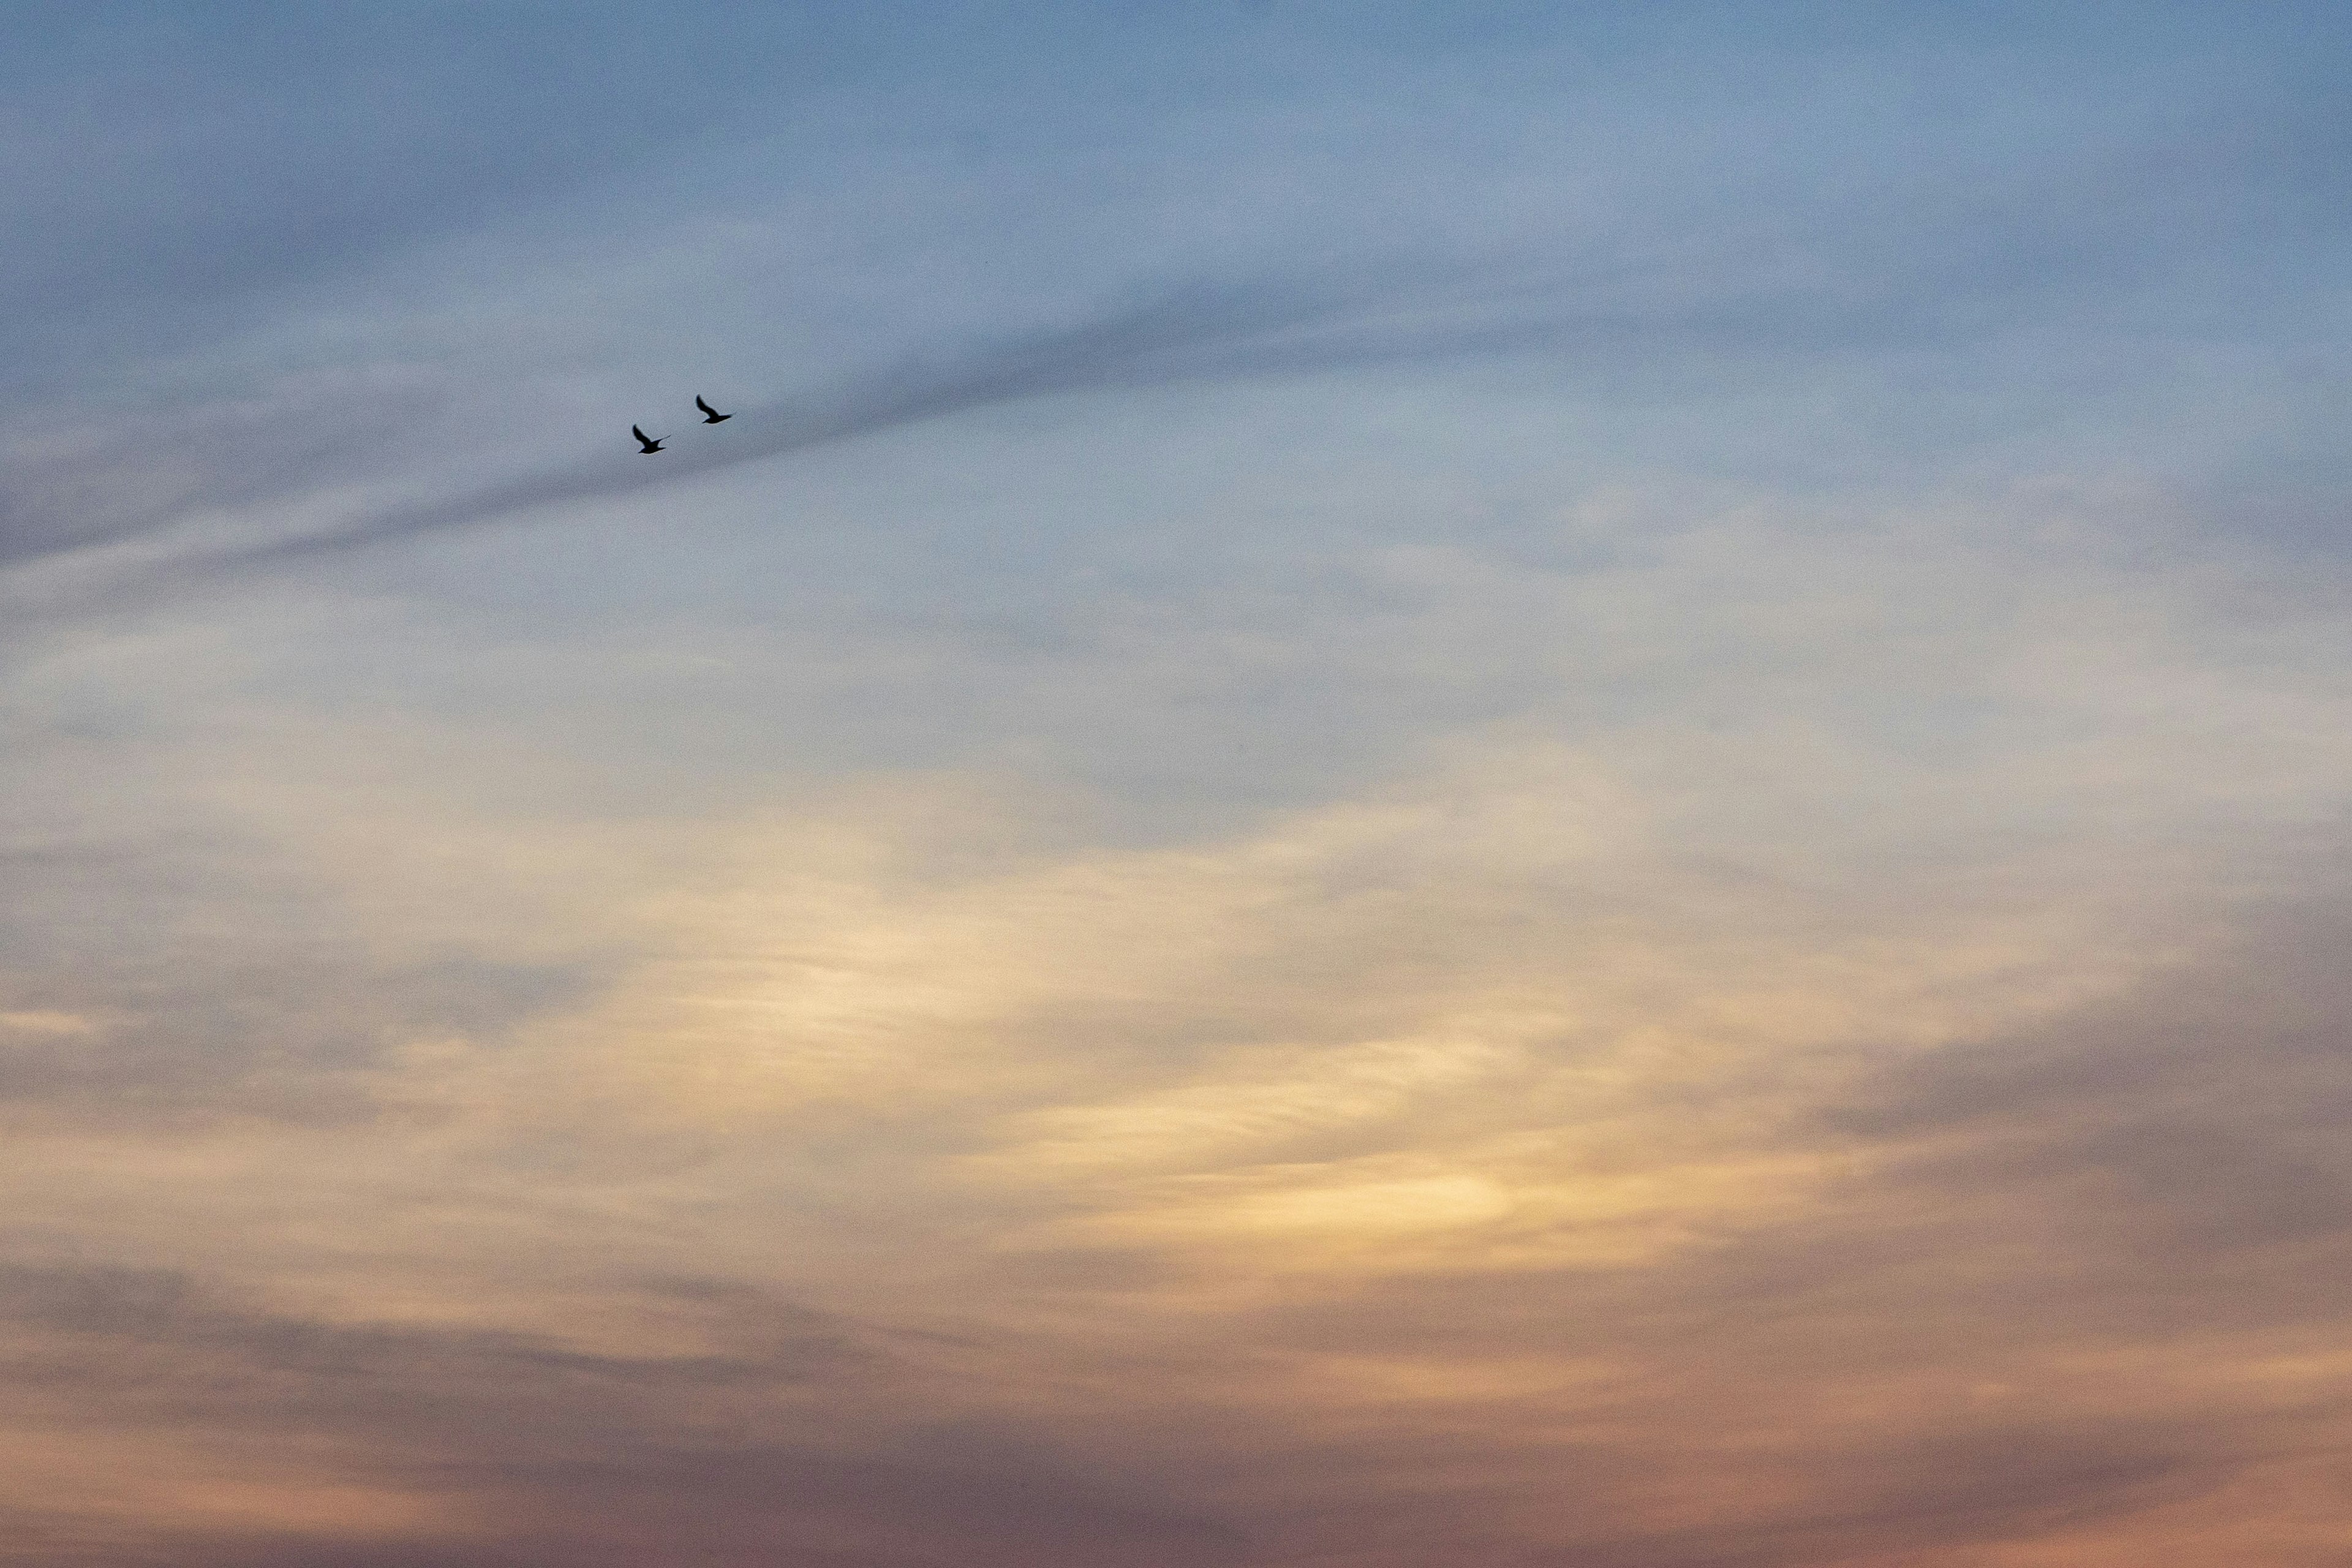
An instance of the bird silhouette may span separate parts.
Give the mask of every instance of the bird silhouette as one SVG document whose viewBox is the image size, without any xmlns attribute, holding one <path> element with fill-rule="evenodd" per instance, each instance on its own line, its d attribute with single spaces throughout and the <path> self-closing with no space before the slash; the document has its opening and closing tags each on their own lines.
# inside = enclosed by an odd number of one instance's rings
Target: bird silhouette
<svg viewBox="0 0 2352 1568">
<path fill-rule="evenodd" d="M 649 438 L 639 426 L 633 425 L 632 433 L 641 445 L 641 455 L 651 455 L 663 450 L 663 439 Z"/>
<path fill-rule="evenodd" d="M 696 405 L 705 416 L 703 423 L 713 425 L 723 422 L 734 416 L 730 414 L 721 414 L 713 409 L 698 395 L 695 399 Z"/>
</svg>

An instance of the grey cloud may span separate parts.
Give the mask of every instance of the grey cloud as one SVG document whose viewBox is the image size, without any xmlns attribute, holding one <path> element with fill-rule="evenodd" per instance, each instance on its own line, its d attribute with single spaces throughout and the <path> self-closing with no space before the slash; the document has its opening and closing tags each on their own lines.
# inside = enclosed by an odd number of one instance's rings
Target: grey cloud
<svg viewBox="0 0 2352 1568">
<path fill-rule="evenodd" d="M 741 409 L 731 430 L 651 458 L 614 452 L 436 500 L 404 505 L 280 542 L 201 557 L 163 569 L 173 577 L 240 570 L 480 525 L 543 508 L 603 501 L 688 483 L 715 473 L 938 418 L 1038 398 L 1448 359 L 1542 354 L 1580 362 L 1580 374 L 1706 361 L 1718 376 L 1745 382 L 1789 356 L 1850 349 L 1872 323 L 1836 290 L 1801 289 L 1688 301 L 1608 298 L 1612 288 L 1555 279 L 1522 284 L 1469 275 L 1433 285 L 1413 279 L 1430 268 L 1406 264 L 1384 278 L 1370 267 L 1349 286 L 1293 282 L 1184 286 L 1062 326 L 958 353 L 925 354 L 801 400 Z M 1912 335 L 1918 324 L 1888 315 L 1884 327 L 1890 339 Z M 1759 359 L 1745 372 L 1726 363 L 1749 354 Z"/>
<path fill-rule="evenodd" d="M 419 432 L 446 402 L 427 386 L 356 387 L 299 384 L 270 396 L 116 416 L 102 432 L 16 453 L 0 487 L 0 572 L 59 553 L 135 539 L 205 511 L 226 510 L 278 500 L 324 482 L 364 477 Z"/>
<path fill-rule="evenodd" d="M 649 49 L 614 43 L 642 30 L 642 16 L 623 6 L 433 6 L 383 13 L 299 5 L 242 3 L 211 5 L 200 16 L 147 6 L 90 5 L 18 31 L 0 83 L 0 119 L 16 153 L 0 195 L 19 216 L 0 275 L 13 308 L 0 325 L 0 360 L 16 397 L 103 380 L 118 362 L 198 345 L 248 324 L 289 295 L 346 280 L 404 247 L 493 224 L 511 225 L 587 184 L 627 180 L 667 150 L 728 125 L 751 109 L 856 68 L 868 21 L 844 26 L 806 6 L 722 7 Z"/>
<path fill-rule="evenodd" d="M 2031 1428 L 1924 1442 L 1897 1452 L 1805 1454 L 1804 1468 L 1835 1477 L 1826 1489 L 1840 1495 L 1840 1504 L 1817 1515 L 1679 1538 L 1677 1534 L 1599 1545 L 1590 1561 L 1603 1568 L 1701 1568 L 1707 1563 L 1751 1568 L 1800 1568 L 1802 1564 L 1990 1545 L 2034 1538 L 2061 1527 L 2084 1525 L 2191 1496 L 2222 1483 L 2235 1468 L 2183 1462 L 2179 1455 L 2146 1446 L 2147 1435 L 2126 1428 L 2116 1433 L 2068 1435 Z"/>
<path fill-rule="evenodd" d="M 138 1385 L 171 1402 L 202 1396 L 222 1378 L 245 1379 L 274 1403 L 247 1414 L 267 1422 L 281 1399 L 306 1412 L 375 1419 L 396 1406 L 428 1411 L 437 1404 L 499 1399 L 496 1388 L 557 1378 L 580 1378 L 614 1388 L 684 1389 L 801 1382 L 872 1359 L 851 1329 L 808 1309 L 735 1287 L 718 1293 L 646 1280 L 635 1288 L 656 1298 L 668 1294 L 736 1343 L 740 1353 L 637 1358 L 584 1352 L 518 1332 L 326 1323 L 243 1305 L 229 1292 L 173 1271 L 17 1262 L 0 1266 L 0 1321 L 55 1331 L 114 1347 L 21 1366 L 26 1390 L 51 1384 L 101 1391 L 116 1373 L 138 1365 Z M 174 1378 L 184 1370 L 194 1381 L 173 1393 Z M 144 1397 L 126 1385 L 114 1393 Z"/>
<path fill-rule="evenodd" d="M 392 1052 L 414 1041 L 455 1036 L 492 1047 L 520 1021 L 581 1003 L 600 982 L 594 965 L 499 963 L 460 953 L 403 966 L 373 963 L 331 941 L 279 939 L 267 943 L 180 937 L 143 954 L 82 953 L 62 963 L 0 964 L 13 1010 L 89 1016 L 87 1027 L 65 1033 L 19 1030 L 0 1022 L 0 1104 L 96 1127 L 177 1121 L 223 1113 L 321 1124 L 372 1119 L 379 1110 L 364 1078 Z"/>
<path fill-rule="evenodd" d="M 191 571 L 225 571 L 462 528 L 549 506 L 608 500 L 882 430 L 1025 398 L 1464 349 L 1458 327 L 1363 321 L 1360 302 L 1318 288 L 1184 288 L 1067 326 L 972 350 L 911 360 L 804 402 L 742 410 L 723 438 L 681 447 L 651 462 L 633 455 L 585 460 L 434 501 L 394 507 L 329 531 L 163 568 L 174 577 Z M 212 411 L 169 433 L 140 429 L 117 441 L 113 451 L 31 466 L 0 498 L 0 571 L 73 548 L 137 537 L 205 504 L 257 500 L 316 479 L 350 449 L 352 437 L 330 435 L 337 416 L 366 416 L 360 408 L 306 410 L 289 426 L 282 399 L 265 408 Z M 259 436 L 259 458 L 195 461 L 214 447 Z M 368 421 L 371 440 L 386 435 L 382 415 Z M 172 463 L 173 450 L 190 454 L 189 464 Z"/>
<path fill-rule="evenodd" d="M 970 352 L 908 362 L 809 402 L 741 410 L 735 432 L 653 460 L 618 456 L 517 479 L 459 497 L 364 518 L 333 531 L 231 555 L 216 565 L 240 566 L 471 526 L 541 507 L 609 499 L 690 481 L 707 474 L 911 424 L 1027 398 L 1370 360 L 1464 346 L 1456 331 L 1370 322 L 1320 289 L 1265 287 L 1183 289 L 1079 322 Z"/>
<path fill-rule="evenodd" d="M 2338 960 L 2352 931 L 2352 912 L 2324 896 L 2252 914 L 2227 949 L 2175 975 L 2161 974 L 2117 1005 L 2086 1010 L 2067 1021 L 2063 1033 L 1972 1042 L 1887 1070 L 1832 1118 L 1835 1128 L 1873 1137 L 1916 1137 L 1990 1123 L 2091 1122 L 2155 1108 L 2195 1106 L 2212 1117 L 2325 1121 L 2328 1107 L 2319 1096 L 2352 1069 L 2340 1023 L 2352 1004 L 2352 982 Z M 2338 873 L 2337 857 L 2321 857 L 2310 870 L 2323 886 Z"/>
<path fill-rule="evenodd" d="M 1528 331 L 1516 300 L 1505 320 L 1474 296 L 1465 322 L 1461 296 L 1271 285 L 1181 288 L 1062 327 L 963 352 L 915 358 L 804 401 L 742 410 L 725 435 L 646 460 L 633 454 L 588 459 L 441 500 L 393 507 L 320 532 L 224 552 L 159 568 L 168 578 L 226 572 L 479 525 L 539 508 L 609 500 L 688 482 L 711 473 L 961 412 L 1042 396 L 1497 349 Z M 100 481 L 86 478 L 89 458 L 34 472 L 0 497 L 0 570 L 76 547 L 139 536 L 203 503 L 257 499 L 310 479 L 348 447 L 324 433 L 332 410 L 270 436 L 260 468 L 226 462 L 178 482 L 151 451 L 112 469 L 146 492 L 132 500 L 84 499 Z M 171 439 L 193 452 L 248 432 L 251 415 L 216 414 Z"/>
<path fill-rule="evenodd" d="M 2311 258 L 2341 231 L 2318 170 L 2334 134 L 2317 108 L 2297 98 L 2247 124 L 2133 130 L 2118 142 L 2062 147 L 2019 169 L 1942 158 L 1916 178 L 1774 202 L 1770 177 L 1703 228 L 1670 203 L 1619 214 L 1605 231 L 1569 225 L 1547 242 L 1453 238 L 1418 257 L 1365 236 L 1342 237 L 1321 268 L 1162 290 L 1061 326 L 960 349 L 930 349 L 796 399 L 747 409 L 721 439 L 687 440 L 656 460 L 616 453 L 362 515 L 327 530 L 211 559 L 220 572 L 470 526 L 540 508 L 614 499 L 875 432 L 1027 398 L 1460 356 L 1546 354 L 1589 392 L 1705 401 L 1800 376 L 1827 358 L 1857 357 L 1888 383 L 1864 413 L 1877 462 L 1903 445 L 1944 451 L 1993 438 L 1973 383 L 1999 375 L 2031 425 L 2097 417 L 2081 385 L 2145 382 L 2150 311 L 2247 343 L 2282 342 L 2307 323 L 2289 304 L 2310 292 L 2278 257 Z M 344 458 L 317 423 L 300 418 L 207 481 L 174 486 L 175 464 L 121 445 L 72 468 L 17 474 L 0 499 L 0 568 L 76 544 L 136 536 L 211 498 L 241 503 L 292 491 Z M 202 444 L 210 426 L 243 428 L 230 411 L 195 413 L 185 433 L 144 428 L 142 445 Z M 355 407 L 344 445 L 383 444 L 394 431 Z M 2211 268 L 2231 268 L 2251 286 L 2219 294 L 2200 280 Z M 94 466 L 126 477 L 86 479 Z"/>
<path fill-rule="evenodd" d="M 691 1132 L 737 1161 L 691 1187 L 633 1157 L 627 1115 L 488 1105 L 495 1150 L 458 1150 L 420 1137 L 415 1190 L 332 1184 L 290 1219 L 224 1163 L 218 1190 L 155 1198 L 219 1234 L 140 1239 L 141 1215 L 86 1216 L 36 1191 L 0 1234 L 0 1394 L 12 1438 L 100 1441 L 107 1433 L 205 1447 L 235 1469 L 480 1502 L 502 1533 L 460 1545 L 291 1521 L 281 1534 L 176 1534 L 185 1516 L 122 1521 L 12 1510 L 0 1560 L 260 1568 L 637 1563 L 1105 1565 L 1492 1563 L 1633 1568 L 1949 1563 L 2217 1496 L 2342 1444 L 2340 1385 L 2261 1369 L 2340 1347 L 2352 1322 L 2352 1068 L 2347 906 L 2320 896 L 2168 981 L 2026 1030 L 1898 1059 L 1801 1063 L 1670 1093 L 1747 1132 L 1759 1157 L 1827 1172 L 1790 1207 L 1702 1227 L 1661 1258 L 1567 1268 L 1342 1273 L 1293 1290 L 1288 1279 L 1209 1278 L 1182 1247 L 1016 1245 L 1029 1213 L 971 1187 L 889 1191 L 892 1158 L 969 1152 L 997 1089 L 881 1132 L 814 1113 L 783 1134 Z M 467 449 L 442 499 L 362 508 L 337 527 L 253 549 L 197 541 L 147 586 L 222 578 L 687 483 L 862 436 L 1031 399 L 1465 355 L 1543 354 L 1577 390 L 1801 402 L 1804 367 L 1853 351 L 1877 397 L 1924 426 L 2001 383 L 1985 421 L 2023 426 L 2013 374 L 2099 405 L 2199 332 L 2262 353 L 2302 300 L 2289 274 L 2333 254 L 2338 131 L 2287 119 L 2181 166 L 2153 143 L 1971 184 L 1946 169 L 1776 217 L 1755 190 L 1699 219 L 1652 215 L 1585 252 L 1460 268 L 1360 258 L 1304 279 L 1171 289 L 1031 333 L 924 353 L 761 407 L 652 461 L 624 453 L 484 484 Z M 26 830 L 0 849 L 0 1005 L 37 1019 L 0 1041 L 0 1100 L 10 1122 L 126 1163 L 110 1195 L 133 1205 L 184 1151 L 142 1143 L 162 1124 L 231 1113 L 254 1122 L 255 1168 L 295 1183 L 375 1108 L 366 1079 L 394 1046 L 450 1033 L 483 1046 L 589 998 L 624 960 L 592 953 L 514 963 L 461 946 L 395 961 L 337 923 L 288 847 L 168 843 L 124 820 L 138 791 L 79 798 L 133 763 L 74 689 L 42 710 L 37 758 L 0 778 L 13 813 L 107 826 L 105 850 Z M 121 130 L 121 180 L 15 265 L 58 310 L 16 342 L 32 370 L 110 304 L 126 338 L 185 306 L 196 336 L 426 237 L 475 230 L 702 124 L 649 108 L 574 158 L 616 98 L 693 85 L 666 57 L 548 112 L 521 147 L 466 160 L 489 122 L 425 123 L 504 71 L 495 49 L 435 72 L 395 50 L 383 79 L 428 83 L 365 159 L 338 163 L 366 110 L 241 106 L 229 58 L 273 42 L 258 10 L 226 28 L 214 85 Z M 284 396 L 124 418 L 101 440 L 47 447 L 0 480 L 0 567 L 32 584 L 79 550 L 152 537 L 211 509 L 248 513 L 389 466 L 436 405 L 397 388 L 299 410 Z M 403 1267 L 378 1234 L 511 1201 L 523 1256 L 435 1253 L 433 1286 L 691 1329 L 691 1349 L 638 1354 L 512 1329 L 320 1321 L 236 1287 L 330 1231 L 343 1287 Z M 917 1337 L 718 1278 L 645 1277 L 633 1246 L 676 1259 L 707 1222 L 740 1268 L 793 1274 L 794 1237 L 881 1250 L 954 1300 L 907 1304 L 966 1331 Z M 1072 1094 L 1125 1043 L 1174 1076 L 1265 1015 L 1209 998 L 1145 1025 L 1124 1000 L 1071 1002 L 1062 1036 L 1024 1041 Z M 1408 996 L 1357 976 L 1475 966 L 1486 927 L 1432 903 L 1453 939 L 1338 952 L 1317 984 L 1351 995 L 1332 1037 L 1374 1037 Z M 1299 1164 L 1410 1150 L 1444 1114 L 1414 1089 L 1393 1119 L 1267 1145 Z M 533 1249 L 588 1254 L 612 1224 L 612 1274 L 532 1293 Z M 222 1277 L 87 1262 L 82 1247 L 216 1249 Z M 1219 972 L 1246 999 L 1316 953 L 1279 945 Z M 192 170 L 245 154 L 257 184 L 227 194 Z M 157 129 L 217 112 L 225 129 L 163 148 Z M 273 111 L 322 142 L 278 156 Z M 44 1031 L 41 1012 L 89 1016 L 87 1033 Z M 102 254 L 88 279 L 63 270 L 72 246 Z M 885 679 L 861 667 L 842 679 L 866 702 Z M 1296 1408 L 1265 1392 L 1302 1366 Z M 138 205 L 186 179 L 158 223 Z M 1457 724 L 1475 693 L 1432 704 Z M 2314 517 L 2340 475 L 2311 479 Z"/>
<path fill-rule="evenodd" d="M 715 1353 L 651 1357 L 588 1352 L 516 1332 L 326 1323 L 257 1309 L 177 1273 L 20 1264 L 0 1269 L 0 1332 L 14 1404 L 67 1397 L 89 1417 L 226 1441 L 245 1433 L 358 1447 L 364 1459 L 341 1479 L 492 1500 L 503 1528 L 465 1559 L 520 1563 L 638 1562 L 650 1551 L 672 1560 L 744 1563 L 814 1552 L 845 1531 L 895 1546 L 836 1559 L 878 1564 L 930 1562 L 942 1550 L 980 1563 L 1214 1563 L 1235 1561 L 1239 1539 L 1232 1528 L 988 1426 L 909 1426 L 871 1453 L 728 1429 L 727 1410 L 752 1408 L 793 1387 L 891 1378 L 893 1337 L 729 1284 L 669 1283 L 672 1307 L 700 1320 L 725 1348 Z M 298 1529 L 276 1540 L 167 1539 L 147 1546 L 193 1564 L 373 1561 L 366 1539 L 304 1538 Z M 403 1543 L 398 1561 L 435 1561 L 430 1541 Z"/>
<path fill-rule="evenodd" d="M 2131 1521 L 2324 1457 L 2342 1441 L 2333 1383 L 2297 1389 L 2233 1367 L 2342 1343 L 2352 1312 L 2352 1165 L 2340 1131 L 2352 1114 L 2352 1051 L 2346 1048 L 2347 905 L 2321 896 L 2254 920 L 2239 948 L 2016 1037 L 1968 1041 L 1874 1071 L 1762 1141 L 1853 1163 L 1792 1219 L 1727 1230 L 1660 1264 L 1537 1273 L 1487 1272 L 1389 1282 L 1343 1300 L 1265 1314 L 1255 1343 L 1476 1367 L 1484 1356 L 1588 1358 L 1612 1370 L 1564 1401 L 1536 1393 L 1496 1409 L 1494 1429 L 1600 1434 L 1558 1450 L 1557 1506 L 1587 1521 L 1517 1561 L 1645 1568 L 1892 1562 Z M 1642 1489 L 1656 1477 L 1703 1476 L 1730 1497 L 1751 1486 L 1774 1501 L 1737 1509 L 1737 1522 L 1697 1529 L 1645 1518 Z M 1325 1458 L 1335 1473 L 1380 1474 L 1385 1462 L 1370 1442 Z M 1373 1534 L 1362 1562 L 1436 1562 L 1438 1551 L 1381 1552 Z M 1417 1451 L 1387 1459 L 1408 1474 L 1437 1461 Z"/>
<path fill-rule="evenodd" d="M 2068 1217 L 2085 1247 L 2242 1270 L 2261 1268 L 2247 1249 L 2321 1245 L 2293 1268 L 2334 1279 L 2352 1268 L 2352 1167 L 2339 1131 L 2352 1113 L 2352 1051 L 2343 1032 L 2352 996 L 2341 960 L 2352 921 L 2344 908 L 2320 900 L 2271 914 L 2257 923 L 2231 955 L 2151 986 L 2123 1005 L 2080 1016 L 2049 1037 L 1955 1046 L 1892 1074 L 1828 1120 L 1831 1131 L 1910 1151 L 1899 1165 L 1922 1184 L 1944 1190 L 1986 1187 Z M 2214 1307 L 2237 1316 L 2223 1291 Z"/>
</svg>

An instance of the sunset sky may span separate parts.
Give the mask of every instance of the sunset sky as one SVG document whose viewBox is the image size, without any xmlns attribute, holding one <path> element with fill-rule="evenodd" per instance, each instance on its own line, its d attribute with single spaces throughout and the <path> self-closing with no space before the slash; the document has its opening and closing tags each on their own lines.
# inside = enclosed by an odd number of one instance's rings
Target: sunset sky
<svg viewBox="0 0 2352 1568">
<path fill-rule="evenodd" d="M 73 5 L 15 16 L 0 56 L 0 1564 L 168 1568 L 2344 1568 L 2352 1545 L 2352 8 L 2336 3 L 1706 4 L 861 0 L 860 5 Z"/>
</svg>

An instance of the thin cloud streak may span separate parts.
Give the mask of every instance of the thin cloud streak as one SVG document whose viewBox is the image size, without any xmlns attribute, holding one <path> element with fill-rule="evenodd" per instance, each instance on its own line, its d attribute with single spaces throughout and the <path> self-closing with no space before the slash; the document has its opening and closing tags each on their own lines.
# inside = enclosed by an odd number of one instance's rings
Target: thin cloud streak
<svg viewBox="0 0 2352 1568">
<path fill-rule="evenodd" d="M 487 524 L 530 510 L 572 503 L 591 503 L 690 482 L 711 474 L 970 411 L 1043 397 L 1486 352 L 1558 336 L 1558 323 L 1398 320 L 1377 310 L 1381 303 L 1411 308 L 1417 300 L 1267 285 L 1218 289 L 1190 287 L 1070 326 L 1016 338 L 962 353 L 916 357 L 814 400 L 795 400 L 738 410 L 736 426 L 695 447 L 672 447 L 654 462 L 625 456 L 530 475 L 456 497 L 362 518 L 333 531 L 224 553 L 206 563 L 221 570 L 290 560 Z"/>
<path fill-rule="evenodd" d="M 2301 31 L 2112 7 L 2093 25 L 1835 9 L 1792 31 L 1724 9 L 1635 29 L 1559 6 L 1517 28 L 1439 7 L 1281 8 L 1238 66 L 1214 11 L 1178 50 L 1153 23 L 934 5 L 862 19 L 874 51 L 775 69 L 721 18 L 663 61 L 534 10 L 394 25 L 268 51 L 278 10 L 206 46 L 258 69 L 211 138 L 165 95 L 118 169 L 69 165 L 104 200 L 20 260 L 37 280 L 104 235 L 111 263 L 57 281 L 28 345 L 71 343 L 81 405 L 20 385 L 0 513 L 0 1563 L 31 1568 L 604 1568 L 668 1560 L 719 1568 L 2341 1568 L 2352 1386 L 2352 633 L 2336 572 L 2282 564 L 2203 496 L 2341 426 L 2341 95 Z M 740 417 L 691 426 L 694 391 Z"/>
<path fill-rule="evenodd" d="M 328 529 L 247 546 L 169 556 L 113 576 L 115 594 L 163 581 L 175 583 L 481 526 L 546 508 L 604 501 L 689 483 L 719 472 L 953 415 L 1040 397 L 1475 352 L 1505 342 L 1498 327 L 1396 320 L 1375 313 L 1381 294 L 1265 285 L 1225 288 L 1188 287 L 1068 326 L 958 352 L 914 356 L 819 396 L 742 408 L 723 433 L 649 458 L 635 453 L 566 464 L 439 500 L 396 506 Z M 0 521 L 0 580 L 56 559 L 131 544 L 178 522 L 191 500 L 252 501 L 297 479 L 304 454 L 341 456 L 352 450 L 352 437 L 330 436 L 306 410 L 292 436 L 262 433 L 268 452 L 285 453 L 263 478 L 181 479 L 174 494 L 108 505 L 115 519 L 89 524 L 87 507 L 18 496 Z M 193 451 L 221 439 L 245 441 L 253 412 L 238 411 L 179 441 Z"/>
<path fill-rule="evenodd" d="M 155 569 L 171 576 L 232 572 L 483 526 L 546 508 L 600 502 L 683 485 L 735 468 L 973 411 L 1047 397 L 1485 356 L 1574 352 L 1612 362 L 1634 350 L 1668 359 L 1696 342 L 1767 342 L 1784 351 L 1808 322 L 1833 314 L 1830 296 L 1783 295 L 1680 306 L 1577 302 L 1608 299 L 1610 279 L 1531 281 L 1492 265 L 1433 278 L 1433 268 L 1396 268 L 1393 280 L 1345 288 L 1280 282 L 1184 286 L 1078 322 L 960 352 L 917 355 L 824 395 L 742 408 L 729 429 L 651 458 L 619 454 L 541 471 L 448 498 L 393 508 L 323 531 L 171 562 Z M 122 527 L 102 536 L 115 543 L 139 531 Z"/>
</svg>

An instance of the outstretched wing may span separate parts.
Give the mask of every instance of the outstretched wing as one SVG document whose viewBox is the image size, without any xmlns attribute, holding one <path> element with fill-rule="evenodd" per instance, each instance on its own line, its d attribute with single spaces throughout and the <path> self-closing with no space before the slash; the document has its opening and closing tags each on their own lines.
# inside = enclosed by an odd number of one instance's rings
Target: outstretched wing
<svg viewBox="0 0 2352 1568">
<path fill-rule="evenodd" d="M 647 442 L 648 438 L 639 426 L 632 425 L 632 435 L 642 444 Z"/>
<path fill-rule="evenodd" d="M 717 413 L 698 394 L 694 400 L 697 407 L 706 415 L 713 415 Z"/>
</svg>

